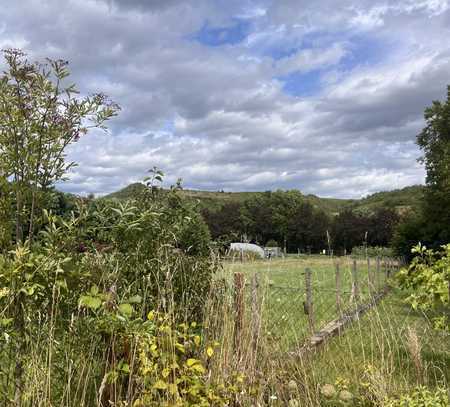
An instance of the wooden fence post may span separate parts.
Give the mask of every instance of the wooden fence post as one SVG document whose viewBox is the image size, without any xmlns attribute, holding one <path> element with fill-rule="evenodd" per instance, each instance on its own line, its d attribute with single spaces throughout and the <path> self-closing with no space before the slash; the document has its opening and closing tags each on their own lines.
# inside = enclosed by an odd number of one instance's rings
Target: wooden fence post
<svg viewBox="0 0 450 407">
<path fill-rule="evenodd" d="M 374 290 L 372 274 L 370 266 L 370 259 L 371 258 L 367 257 L 367 268 L 368 288 L 369 296 L 370 298 L 373 294 Z"/>
<path fill-rule="evenodd" d="M 341 299 L 341 287 L 340 272 L 340 268 L 339 263 L 336 263 L 335 270 L 335 274 L 336 294 L 336 305 L 337 315 L 340 316 L 342 310 Z"/>
<path fill-rule="evenodd" d="M 305 277 L 306 299 L 306 305 L 305 310 L 308 316 L 309 327 L 312 335 L 315 333 L 314 315 L 313 304 L 312 281 L 312 273 L 310 269 L 306 268 L 305 273 Z"/>
<path fill-rule="evenodd" d="M 359 299 L 359 288 L 358 284 L 357 267 L 357 261 L 353 259 L 352 272 L 352 284 L 351 297 L 351 301 L 357 302 Z"/>
<path fill-rule="evenodd" d="M 252 280 L 251 304 L 252 310 L 252 342 L 253 360 L 256 361 L 256 354 L 258 346 L 259 340 L 260 331 L 261 323 L 260 304 L 258 292 L 259 290 L 259 277 L 257 273 L 254 273 Z"/>
<path fill-rule="evenodd" d="M 380 265 L 380 258 L 381 257 L 377 256 L 376 261 L 376 278 L 378 287 L 377 288 L 378 290 L 381 289 L 380 278 L 381 278 L 380 273 L 381 272 Z"/>
<path fill-rule="evenodd" d="M 234 273 L 234 309 L 235 313 L 234 334 L 234 347 L 236 356 L 239 361 L 241 352 L 241 341 L 242 331 L 244 319 L 245 305 L 244 296 L 245 282 L 243 273 Z"/>
</svg>

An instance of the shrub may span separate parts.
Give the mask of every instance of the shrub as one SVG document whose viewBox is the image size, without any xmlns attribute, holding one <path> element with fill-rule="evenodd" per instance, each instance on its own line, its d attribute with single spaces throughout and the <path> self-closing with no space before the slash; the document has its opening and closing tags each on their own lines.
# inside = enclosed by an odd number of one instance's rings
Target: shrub
<svg viewBox="0 0 450 407">
<path fill-rule="evenodd" d="M 414 308 L 419 308 L 425 310 L 435 309 L 439 311 L 444 306 L 448 307 L 450 303 L 450 244 L 443 246 L 441 251 L 435 251 L 420 244 L 413 248 L 412 252 L 415 256 L 409 266 L 401 270 L 398 274 L 397 278 L 401 287 L 405 289 L 411 289 L 415 291 L 406 299 Z M 435 322 L 439 324 L 441 328 L 448 327 L 447 315 L 443 312 L 441 318 L 437 318 Z"/>
<path fill-rule="evenodd" d="M 425 230 L 426 226 L 421 216 L 416 214 L 411 214 L 398 224 L 395 230 L 392 241 L 393 252 L 397 256 L 405 258 L 405 260 L 409 261 L 413 258 L 411 250 L 419 241 L 424 241 L 425 235 Z"/>
<path fill-rule="evenodd" d="M 143 406 L 227 406 L 238 392 L 242 391 L 243 376 L 233 373 L 212 379 L 210 368 L 218 343 L 205 343 L 196 323 L 176 323 L 171 314 L 149 311 L 145 317 L 140 317 L 134 307 L 139 307 L 140 299 L 132 296 L 111 307 L 111 292 L 99 292 L 98 287 L 94 286 L 80 298 L 80 306 L 89 312 L 80 323 L 90 325 L 92 336 L 105 338 L 105 348 L 108 355 L 99 392 L 99 398 L 103 404 Z"/>
<path fill-rule="evenodd" d="M 211 241 L 209 229 L 202 217 L 196 212 L 192 210 L 190 216 L 186 216 L 182 224 L 178 245 L 186 254 L 197 256 L 206 256 L 209 254 Z"/>
<path fill-rule="evenodd" d="M 352 256 L 357 257 L 367 257 L 365 256 L 374 257 L 392 257 L 393 255 L 393 250 L 387 247 L 371 246 L 366 247 L 364 246 L 357 246 L 352 248 L 352 253 L 351 251 Z"/>
<path fill-rule="evenodd" d="M 384 407 L 424 407 L 428 406 L 439 407 L 446 407 L 450 405 L 450 400 L 446 388 L 439 388 L 434 391 L 430 390 L 422 386 L 415 389 L 412 393 L 400 396 L 399 398 L 390 398 L 384 402 Z"/>
<path fill-rule="evenodd" d="M 278 243 L 275 240 L 271 239 L 272 240 L 267 241 L 265 246 L 268 247 L 279 247 Z"/>
</svg>

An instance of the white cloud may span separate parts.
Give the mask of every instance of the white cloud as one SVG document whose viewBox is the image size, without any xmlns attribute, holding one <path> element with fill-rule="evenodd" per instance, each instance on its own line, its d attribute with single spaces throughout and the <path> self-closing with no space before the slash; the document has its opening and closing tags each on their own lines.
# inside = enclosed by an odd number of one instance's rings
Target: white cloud
<svg viewBox="0 0 450 407">
<path fill-rule="evenodd" d="M 263 190 L 273 188 L 300 188 L 306 192 L 329 196 L 359 196 L 382 189 L 390 189 L 424 181 L 424 170 L 415 160 L 420 153 L 413 141 L 423 125 L 422 111 L 432 100 L 443 97 L 450 73 L 450 14 L 448 1 L 363 1 L 345 0 L 337 7 L 334 1 L 229 1 L 226 7 L 210 2 L 157 1 L 80 0 L 67 2 L 26 0 L 20 6 L 13 2 L 6 3 L 0 12 L 3 24 L 0 33 L 0 44 L 23 46 L 36 57 L 60 57 L 70 60 L 73 78 L 84 92 L 101 90 L 111 95 L 123 108 L 119 117 L 111 122 L 111 134 L 93 133 L 71 147 L 69 157 L 80 162 L 63 188 L 76 192 L 107 193 L 143 178 L 147 170 L 155 165 L 166 171 L 168 184 L 182 176 L 187 187 L 232 190 Z M 209 47 L 192 39 L 204 25 L 225 27 L 236 24 L 236 18 L 244 19 L 251 33 L 239 44 Z M 316 70 L 324 72 L 318 79 L 322 89 L 308 97 L 295 97 L 285 92 L 283 81 L 274 78 L 295 73 L 310 73 Z M 381 48 L 377 58 L 363 60 L 373 52 L 367 39 L 375 39 Z M 362 38 L 359 51 L 353 42 L 355 37 Z M 356 60 L 350 65 L 346 61 L 351 57 Z"/>
<path fill-rule="evenodd" d="M 348 52 L 345 47 L 345 44 L 339 43 L 334 43 L 331 47 L 323 49 L 324 48 L 307 49 L 301 50 L 293 55 L 280 59 L 276 64 L 276 70 L 278 74 L 283 75 L 295 72 L 306 72 L 317 69 L 327 68 L 340 62 L 341 60 Z"/>
</svg>

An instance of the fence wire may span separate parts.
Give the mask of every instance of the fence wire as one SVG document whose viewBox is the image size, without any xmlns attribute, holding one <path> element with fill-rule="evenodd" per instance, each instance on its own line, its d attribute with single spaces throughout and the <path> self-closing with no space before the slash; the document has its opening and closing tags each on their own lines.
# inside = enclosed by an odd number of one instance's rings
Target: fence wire
<svg viewBox="0 0 450 407">
<path fill-rule="evenodd" d="M 351 261 L 345 268 L 342 264 L 334 265 L 334 269 L 310 269 L 300 270 L 295 278 L 295 285 L 291 286 L 274 284 L 271 280 L 256 277 L 258 281 L 258 299 L 253 298 L 255 294 L 254 284 L 246 283 L 245 288 L 245 302 L 249 304 L 260 303 L 259 310 L 255 311 L 255 305 L 246 307 L 247 312 L 259 312 L 258 318 L 262 321 L 262 333 L 267 341 L 277 347 L 285 350 L 304 343 L 307 339 L 320 330 L 330 322 L 355 309 L 360 305 L 371 302 L 378 293 L 385 288 L 390 276 L 398 266 L 398 262 L 390 260 L 371 259 L 363 261 Z"/>
</svg>

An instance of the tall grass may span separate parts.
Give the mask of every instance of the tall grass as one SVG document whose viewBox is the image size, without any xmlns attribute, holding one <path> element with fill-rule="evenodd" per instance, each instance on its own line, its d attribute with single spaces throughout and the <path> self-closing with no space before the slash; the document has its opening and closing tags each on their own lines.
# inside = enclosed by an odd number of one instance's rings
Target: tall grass
<svg viewBox="0 0 450 407">
<path fill-rule="evenodd" d="M 269 287 L 267 280 L 260 279 L 257 286 L 249 277 L 247 291 L 254 293 L 247 298 L 257 298 L 246 303 L 247 311 L 240 331 L 236 332 L 235 294 L 230 280 L 223 273 L 214 280 L 204 301 L 203 321 L 192 321 L 178 308 L 170 278 L 177 263 L 162 262 L 158 270 L 167 277 L 153 280 L 165 282 L 155 299 L 147 289 L 149 276 L 136 276 L 136 284 L 141 284 L 144 302 L 134 304 L 134 317 L 112 318 L 80 308 L 66 319 L 60 291 L 54 288 L 46 314 L 27 315 L 29 326 L 24 355 L 14 354 L 16 338 L 2 335 L 1 348 L 0 405 L 14 405 L 14 389 L 13 374 L 16 358 L 22 356 L 25 362 L 23 406 L 86 406 L 195 405 L 187 399 L 172 395 L 154 385 L 159 379 L 169 377 L 172 382 L 184 374 L 194 381 L 186 388 L 223 394 L 223 401 L 217 401 L 216 405 L 255 406 L 311 406 L 334 405 L 382 405 L 389 398 L 412 390 L 418 385 L 448 388 L 450 379 L 450 356 L 446 334 L 433 331 L 426 315 L 413 311 L 402 302 L 402 294 L 395 289 L 386 299 L 337 337 L 333 338 L 319 349 L 300 353 L 304 338 L 301 334 L 287 350 L 276 336 L 267 334 L 267 315 L 277 310 L 267 308 Z M 101 256 L 91 263 L 107 291 L 119 286 L 121 291 L 115 292 L 117 302 L 126 295 L 126 287 L 120 287 L 120 269 L 111 274 L 111 263 L 106 266 Z M 197 373 L 173 368 L 174 360 L 183 365 L 189 357 L 198 360 L 204 368 Z M 152 310 L 159 319 L 151 327 L 143 328 Z M 152 344 L 157 344 L 162 356 L 150 358 Z M 180 336 L 182 321 L 190 325 L 185 338 Z M 145 373 L 145 364 L 152 360 L 158 367 Z M 151 401 L 138 404 L 148 394 Z M 210 347 L 214 350 L 211 356 L 204 352 Z"/>
</svg>

